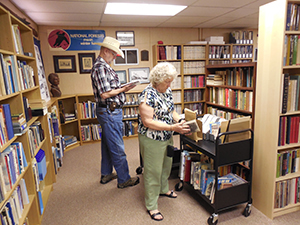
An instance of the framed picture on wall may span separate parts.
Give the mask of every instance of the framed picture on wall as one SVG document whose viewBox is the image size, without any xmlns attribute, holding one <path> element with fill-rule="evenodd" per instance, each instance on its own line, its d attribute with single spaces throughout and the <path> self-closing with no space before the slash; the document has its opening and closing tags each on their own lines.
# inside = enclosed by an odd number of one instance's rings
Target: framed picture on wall
<svg viewBox="0 0 300 225">
<path fill-rule="evenodd" d="M 53 61 L 54 65 L 55 73 L 61 73 L 76 72 L 76 68 L 75 55 L 54 55 L 53 57 Z"/>
<path fill-rule="evenodd" d="M 116 39 L 120 42 L 120 46 L 134 46 L 135 44 L 135 40 L 134 31 L 116 31 Z"/>
<path fill-rule="evenodd" d="M 118 75 L 120 83 L 122 84 L 127 83 L 126 70 L 118 70 L 120 71 L 115 71 Z"/>
<path fill-rule="evenodd" d="M 124 60 L 121 56 L 117 56 L 115 60 L 114 61 L 114 65 L 138 65 L 139 63 L 138 53 L 138 49 L 120 49 L 123 51 L 124 55 Z"/>
<path fill-rule="evenodd" d="M 149 79 L 150 69 L 149 67 L 146 67 L 142 68 L 129 68 L 128 71 L 129 75 L 129 79 L 130 83 L 132 81 L 139 80 L 141 84 L 142 83 L 149 83 Z"/>
<path fill-rule="evenodd" d="M 86 73 L 90 73 L 93 66 L 93 64 L 95 60 L 95 53 L 78 53 L 78 57 L 79 63 L 80 73 L 82 74 Z"/>
</svg>

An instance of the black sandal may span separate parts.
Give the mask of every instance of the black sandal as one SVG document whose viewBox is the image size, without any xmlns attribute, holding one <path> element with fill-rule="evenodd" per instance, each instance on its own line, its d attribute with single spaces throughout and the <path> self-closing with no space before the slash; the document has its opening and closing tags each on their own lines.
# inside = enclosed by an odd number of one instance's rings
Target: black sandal
<svg viewBox="0 0 300 225">
<path fill-rule="evenodd" d="M 162 221 L 164 219 L 163 215 L 159 212 L 151 214 L 149 209 L 148 211 L 147 209 L 147 211 L 151 218 L 152 219 L 156 221 Z M 163 217 L 159 219 L 155 218 L 157 216 L 160 215 Z"/>
<path fill-rule="evenodd" d="M 170 194 L 160 194 L 160 196 L 165 196 L 171 198 L 176 198 L 178 197 L 174 195 L 174 191 L 172 189 Z"/>
</svg>

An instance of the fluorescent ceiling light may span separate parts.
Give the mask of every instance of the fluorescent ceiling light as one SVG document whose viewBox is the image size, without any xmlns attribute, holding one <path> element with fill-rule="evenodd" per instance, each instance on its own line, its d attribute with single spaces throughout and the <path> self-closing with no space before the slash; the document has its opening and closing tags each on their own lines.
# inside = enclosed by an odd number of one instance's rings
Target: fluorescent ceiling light
<svg viewBox="0 0 300 225">
<path fill-rule="evenodd" d="M 107 2 L 106 8 L 104 13 L 107 14 L 131 15 L 135 15 L 162 16 L 173 16 L 175 15 L 187 7 L 188 6 L 175 5 L 155 4 L 147 4 L 127 3 L 113 3 L 109 2 L 108 4 Z"/>
</svg>

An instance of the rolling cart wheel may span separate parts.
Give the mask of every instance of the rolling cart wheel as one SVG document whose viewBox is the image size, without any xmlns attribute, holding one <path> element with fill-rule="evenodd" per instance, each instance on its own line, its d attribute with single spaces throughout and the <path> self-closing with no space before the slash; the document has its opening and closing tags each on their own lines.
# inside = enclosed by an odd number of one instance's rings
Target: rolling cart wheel
<svg viewBox="0 0 300 225">
<path fill-rule="evenodd" d="M 251 204 L 248 204 L 245 208 L 243 214 L 246 218 L 247 217 L 251 214 Z"/>
<path fill-rule="evenodd" d="M 138 167 L 136 170 L 137 175 L 138 174 L 142 174 L 143 170 L 142 167 Z"/>
<path fill-rule="evenodd" d="M 215 218 L 213 215 L 209 217 L 207 221 L 209 225 L 216 225 L 218 222 L 218 217 Z"/>
<path fill-rule="evenodd" d="M 175 185 L 175 190 L 178 191 L 182 191 L 183 189 L 183 183 L 184 185 L 183 181 L 181 181 Z"/>
</svg>

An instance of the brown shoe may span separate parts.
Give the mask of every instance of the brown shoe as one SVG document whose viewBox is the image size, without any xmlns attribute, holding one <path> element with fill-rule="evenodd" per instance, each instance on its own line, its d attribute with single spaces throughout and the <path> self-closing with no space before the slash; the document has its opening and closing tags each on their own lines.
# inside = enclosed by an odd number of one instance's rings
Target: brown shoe
<svg viewBox="0 0 300 225">
<path fill-rule="evenodd" d="M 122 188 L 121 189 L 131 186 L 134 186 L 138 184 L 139 182 L 139 177 L 133 177 L 135 178 L 131 178 L 125 182 L 124 183 L 118 184 L 118 188 Z"/>
<path fill-rule="evenodd" d="M 112 173 L 108 175 L 104 175 L 106 176 L 102 175 L 101 178 L 100 183 L 103 184 L 105 184 L 111 181 L 112 180 L 117 178 L 117 174 L 113 172 L 114 173 Z"/>
</svg>

